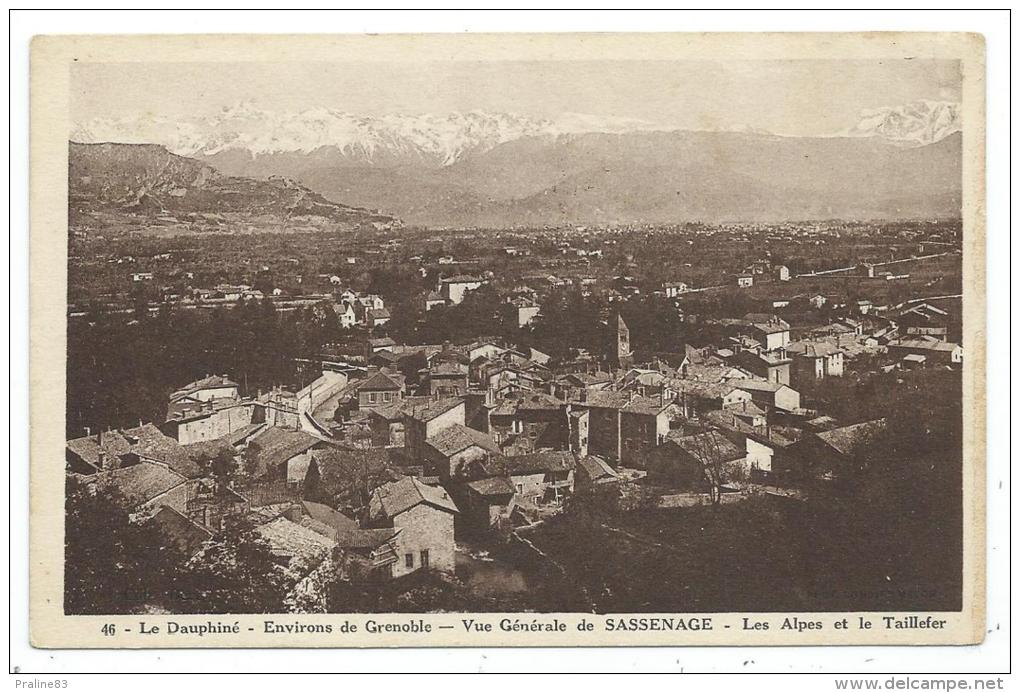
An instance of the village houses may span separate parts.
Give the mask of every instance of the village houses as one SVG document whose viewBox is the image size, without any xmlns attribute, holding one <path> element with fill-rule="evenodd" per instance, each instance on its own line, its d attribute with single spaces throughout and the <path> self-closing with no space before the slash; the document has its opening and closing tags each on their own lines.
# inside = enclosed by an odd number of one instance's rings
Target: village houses
<svg viewBox="0 0 1020 693">
<path fill-rule="evenodd" d="M 397 560 L 392 565 L 392 576 L 396 577 L 421 569 L 432 569 L 453 573 L 455 565 L 454 522 L 459 510 L 447 492 L 441 487 L 428 485 L 412 477 L 404 477 L 397 481 L 385 483 L 374 490 L 369 504 L 365 524 L 366 528 L 378 529 L 383 528 L 398 530 L 393 539 Z"/>
</svg>

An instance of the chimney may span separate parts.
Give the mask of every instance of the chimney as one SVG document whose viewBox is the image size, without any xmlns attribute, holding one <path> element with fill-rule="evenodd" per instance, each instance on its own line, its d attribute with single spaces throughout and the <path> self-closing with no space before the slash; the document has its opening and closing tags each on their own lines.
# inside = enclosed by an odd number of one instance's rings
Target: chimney
<svg viewBox="0 0 1020 693">
<path fill-rule="evenodd" d="M 102 446 L 103 442 L 103 430 L 101 426 L 100 426 L 97 431 L 97 444 L 101 446 Z"/>
</svg>

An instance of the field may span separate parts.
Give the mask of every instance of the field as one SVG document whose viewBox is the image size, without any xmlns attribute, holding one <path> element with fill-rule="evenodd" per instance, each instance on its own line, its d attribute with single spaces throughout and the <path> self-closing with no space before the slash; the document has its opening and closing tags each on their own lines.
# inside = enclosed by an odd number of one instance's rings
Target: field
<svg viewBox="0 0 1020 693">
<path fill-rule="evenodd" d="M 735 289 L 735 276 L 756 260 L 767 258 L 774 264 L 786 264 L 795 278 L 789 282 L 759 281 L 745 293 L 757 301 L 815 292 L 851 294 L 881 302 L 907 296 L 960 293 L 960 255 L 906 262 L 880 269 L 911 275 L 903 280 L 865 279 L 845 273 L 797 278 L 797 274 L 958 249 L 959 224 L 926 222 L 885 224 L 804 223 L 762 227 L 682 225 L 664 227 L 430 230 L 424 229 L 350 230 L 313 229 L 296 223 L 284 226 L 226 222 L 206 230 L 181 232 L 174 225 L 88 228 L 72 228 L 69 249 L 69 301 L 78 304 L 98 301 L 128 305 L 132 294 L 142 288 L 148 299 L 158 300 L 164 287 L 180 289 L 210 287 L 218 283 L 253 284 L 258 280 L 291 295 L 329 291 L 332 275 L 362 291 L 380 271 L 426 272 L 430 278 L 443 274 L 491 272 L 494 279 L 513 285 L 525 277 L 553 275 L 577 281 L 585 277 L 605 289 L 615 277 L 650 294 L 665 282 L 684 281 L 693 287 Z M 151 272 L 154 278 L 143 288 L 132 280 L 133 274 Z"/>
</svg>

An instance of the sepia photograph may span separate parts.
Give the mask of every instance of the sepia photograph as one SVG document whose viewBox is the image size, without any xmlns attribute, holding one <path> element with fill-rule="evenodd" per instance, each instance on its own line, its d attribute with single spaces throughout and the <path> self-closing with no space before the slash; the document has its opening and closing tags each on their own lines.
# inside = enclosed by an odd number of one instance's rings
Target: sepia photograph
<svg viewBox="0 0 1020 693">
<path fill-rule="evenodd" d="M 759 614 L 732 621 L 732 629 L 823 637 L 846 613 L 875 612 L 873 638 L 976 640 L 983 628 L 982 567 L 983 403 L 971 401 L 983 384 L 983 286 L 973 274 L 984 253 L 979 158 L 984 136 L 981 42 L 950 33 L 899 39 L 846 34 L 817 50 L 807 35 L 768 42 L 700 35 L 703 52 L 675 36 L 630 37 L 626 56 L 573 36 L 546 37 L 528 52 L 509 39 L 481 57 L 463 37 L 406 37 L 398 59 L 367 37 L 277 59 L 271 47 L 189 53 L 185 41 L 140 59 L 145 37 L 121 61 L 104 42 L 66 48 L 66 113 L 46 132 L 55 161 L 46 182 L 66 204 L 66 228 L 46 232 L 66 279 L 54 303 L 55 404 L 64 404 L 63 459 L 43 462 L 62 503 L 45 544 L 55 555 L 54 595 L 64 616 L 128 616 L 169 619 L 182 634 L 216 634 L 238 615 L 261 615 L 259 634 L 343 632 L 334 615 L 387 615 L 365 622 L 393 636 L 430 630 L 409 616 L 510 614 L 524 619 L 501 630 L 563 633 L 569 621 L 542 615 L 596 616 L 603 634 L 665 632 L 664 638 L 729 628 L 711 614 Z M 171 617 L 201 615 L 204 633 Z"/>
<path fill-rule="evenodd" d="M 373 65 L 91 64 L 73 68 L 68 180 L 67 502 L 65 604 L 66 613 L 360 611 L 679 611 L 960 610 L 962 585 L 961 76 L 959 62 L 941 60 L 810 62 L 736 60 L 715 62 L 521 62 L 404 68 Z"/>
</svg>

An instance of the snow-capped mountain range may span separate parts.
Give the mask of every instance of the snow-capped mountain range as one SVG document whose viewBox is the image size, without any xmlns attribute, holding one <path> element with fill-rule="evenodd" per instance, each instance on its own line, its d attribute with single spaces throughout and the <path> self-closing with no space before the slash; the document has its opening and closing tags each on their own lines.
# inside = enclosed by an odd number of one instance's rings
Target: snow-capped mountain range
<svg viewBox="0 0 1020 693">
<path fill-rule="evenodd" d="M 900 144 L 919 146 L 935 143 L 956 132 L 961 132 L 960 105 L 953 102 L 924 100 L 896 107 L 886 107 L 861 111 L 858 124 L 847 131 L 845 136 L 856 137 L 868 137 L 877 136 Z"/>
<path fill-rule="evenodd" d="M 108 119 L 94 119 L 75 126 L 70 140 L 83 143 L 115 142 L 161 144 L 176 154 L 204 159 L 231 152 L 245 153 L 253 157 L 285 153 L 306 154 L 329 147 L 351 159 L 366 164 L 414 161 L 446 167 L 473 154 L 485 152 L 505 143 L 529 137 L 554 138 L 591 133 L 616 134 L 675 131 L 679 128 L 637 119 L 566 113 L 552 120 L 530 118 L 519 114 L 476 111 L 445 114 L 363 116 L 328 108 L 317 108 L 296 112 L 273 112 L 247 102 L 223 109 L 213 115 L 176 119 L 153 115 Z M 909 145 L 931 144 L 960 129 L 958 104 L 925 101 L 863 112 L 857 126 L 834 136 L 853 137 L 874 136 Z M 731 130 L 767 135 L 762 131 L 743 126 Z"/>
<path fill-rule="evenodd" d="M 245 151 L 254 156 L 284 153 L 309 153 L 322 148 L 334 148 L 348 156 L 371 164 L 381 159 L 416 157 L 425 162 L 449 165 L 474 152 L 485 151 L 503 143 L 526 137 L 549 136 L 591 132 L 618 133 L 659 129 L 651 123 L 628 118 L 610 118 L 568 113 L 554 121 L 533 119 L 518 114 L 471 111 L 463 113 L 407 115 L 395 114 L 376 117 L 362 116 L 327 108 L 318 108 L 290 113 L 261 110 L 248 102 L 222 110 L 213 116 L 198 116 L 181 120 L 152 115 L 115 119 L 95 119 L 77 126 L 70 137 L 74 142 L 157 143 L 180 155 L 204 158 L 232 150 Z"/>
</svg>

